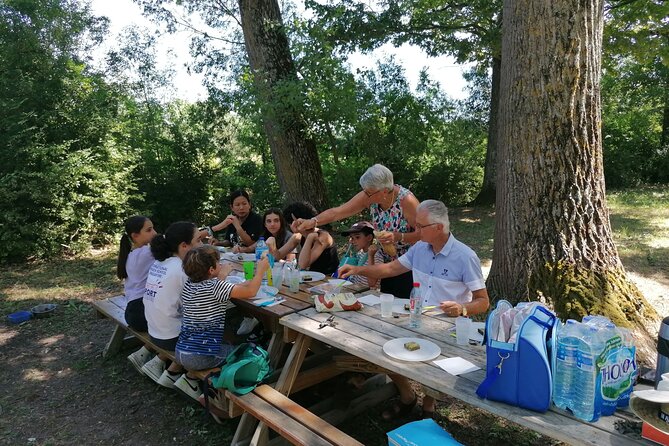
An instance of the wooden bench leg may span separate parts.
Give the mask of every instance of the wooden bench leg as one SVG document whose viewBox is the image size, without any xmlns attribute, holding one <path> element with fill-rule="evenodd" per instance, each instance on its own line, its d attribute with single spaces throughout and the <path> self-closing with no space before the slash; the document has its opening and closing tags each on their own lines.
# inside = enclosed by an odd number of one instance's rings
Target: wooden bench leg
<svg viewBox="0 0 669 446">
<path fill-rule="evenodd" d="M 292 347 L 275 388 L 284 395 L 288 395 L 295 381 L 303 362 L 312 339 L 307 336 L 300 334 L 297 337 Z M 240 422 L 233 438 L 232 445 L 239 445 L 246 444 L 247 439 L 251 436 L 250 444 L 255 446 L 268 444 L 268 429 L 266 425 L 258 422 L 255 418 L 247 413 L 243 413 Z M 277 343 L 282 341 L 282 337 L 277 337 Z"/>
<path fill-rule="evenodd" d="M 268 355 L 271 369 L 275 370 L 277 367 L 281 358 L 285 345 L 286 345 L 283 340 L 283 328 L 284 327 L 280 326 L 277 331 L 273 333 L 268 346 Z"/>
<path fill-rule="evenodd" d="M 117 324 L 111 337 L 103 351 L 103 358 L 107 358 L 116 354 L 119 352 L 123 344 L 127 331 L 127 330 L 119 325 Z"/>
<path fill-rule="evenodd" d="M 249 444 L 249 437 L 251 437 L 258 424 L 258 420 L 248 413 L 245 412 L 241 417 L 234 436 L 231 443 L 231 446 L 243 446 Z"/>
<path fill-rule="evenodd" d="M 276 384 L 275 389 L 286 396 L 290 394 L 294 383 L 300 370 L 312 340 L 313 339 L 300 333 L 296 339 L 278 380 Z M 255 431 L 251 440 L 251 446 L 262 446 L 267 444 L 269 439 L 268 427 L 263 423 L 259 423 Z"/>
</svg>

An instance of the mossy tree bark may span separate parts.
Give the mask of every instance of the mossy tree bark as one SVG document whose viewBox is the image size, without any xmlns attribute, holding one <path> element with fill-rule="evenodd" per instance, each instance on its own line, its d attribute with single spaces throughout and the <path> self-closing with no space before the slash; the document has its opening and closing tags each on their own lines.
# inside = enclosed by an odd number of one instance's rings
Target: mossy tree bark
<svg viewBox="0 0 669 446">
<path fill-rule="evenodd" d="M 315 143 L 307 137 L 306 126 L 302 116 L 303 112 L 298 78 L 283 25 L 279 6 L 277 0 L 239 0 L 239 6 L 244 39 L 254 84 L 262 107 L 263 123 L 274 162 L 280 187 L 287 201 L 308 200 L 320 210 L 327 209 L 327 203 L 324 180 Z"/>
<path fill-rule="evenodd" d="M 552 303 L 560 317 L 578 319 L 587 314 L 604 314 L 620 325 L 636 327 L 649 342 L 649 322 L 657 324 L 657 314 L 627 277 L 613 243 L 606 201 L 602 157 L 600 95 L 601 48 L 603 23 L 602 0 L 504 0 L 503 34 L 497 177 L 496 222 L 493 262 L 487 285 L 493 299 L 536 300 L 542 296 Z"/>
</svg>

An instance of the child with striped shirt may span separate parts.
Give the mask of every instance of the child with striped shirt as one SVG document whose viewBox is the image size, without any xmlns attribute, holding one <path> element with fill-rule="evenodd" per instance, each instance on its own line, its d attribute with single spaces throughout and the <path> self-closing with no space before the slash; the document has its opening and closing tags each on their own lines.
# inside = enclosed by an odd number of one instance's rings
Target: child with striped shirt
<svg viewBox="0 0 669 446">
<path fill-rule="evenodd" d="M 176 361 L 189 371 L 202 370 L 218 367 L 234 347 L 223 340 L 225 325 L 227 303 L 231 297 L 245 299 L 256 296 L 260 287 L 262 277 L 269 267 L 268 259 L 264 258 L 258 261 L 256 274 L 252 280 L 237 284 L 232 284 L 224 281 L 232 268 L 232 264 L 221 265 L 218 251 L 213 246 L 205 245 L 188 251 L 184 259 L 183 268 L 188 278 L 181 293 L 182 307 L 182 325 L 175 352 Z M 187 372 L 174 385 L 193 398 L 197 399 L 201 393 L 197 379 L 189 377 Z"/>
</svg>

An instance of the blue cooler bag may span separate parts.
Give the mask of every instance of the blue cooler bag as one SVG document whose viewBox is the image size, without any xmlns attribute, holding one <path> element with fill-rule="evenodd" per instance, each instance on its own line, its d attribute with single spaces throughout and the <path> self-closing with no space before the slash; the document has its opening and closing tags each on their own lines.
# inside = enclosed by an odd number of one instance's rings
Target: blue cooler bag
<svg viewBox="0 0 669 446">
<path fill-rule="evenodd" d="M 538 304 L 522 322 L 518 329 L 515 343 L 494 340 L 495 333 L 491 330 L 492 321 L 504 310 L 513 307 L 505 300 L 498 302 L 496 309 L 491 312 L 487 319 L 485 336 L 486 350 L 486 377 L 477 390 L 477 395 L 482 398 L 501 402 L 539 412 L 546 412 L 550 406 L 552 398 L 552 381 L 549 346 L 554 342 L 554 333 L 558 320 L 554 313 Z"/>
</svg>

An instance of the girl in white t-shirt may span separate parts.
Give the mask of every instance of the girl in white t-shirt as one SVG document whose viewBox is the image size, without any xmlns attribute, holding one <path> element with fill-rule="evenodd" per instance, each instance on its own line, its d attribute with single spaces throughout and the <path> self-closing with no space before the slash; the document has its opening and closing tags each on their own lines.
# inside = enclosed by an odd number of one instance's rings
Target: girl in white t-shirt
<svg viewBox="0 0 669 446">
<path fill-rule="evenodd" d="M 124 294 L 126 299 L 125 320 L 130 327 L 138 331 L 147 332 L 147 324 L 144 313 L 143 297 L 146 286 L 146 282 L 149 270 L 155 259 L 152 254 L 149 245 L 156 232 L 150 219 L 144 216 L 137 215 L 127 219 L 125 223 L 125 234 L 121 237 L 117 262 L 117 277 L 124 281 Z M 140 372 L 143 365 L 150 360 L 153 355 L 145 346 L 127 357 Z"/>
<path fill-rule="evenodd" d="M 178 222 L 170 225 L 163 235 L 156 235 L 151 242 L 151 251 L 156 260 L 150 268 L 146 283 L 146 287 L 143 298 L 149 335 L 152 342 L 159 348 L 170 351 L 174 351 L 179 336 L 181 324 L 181 293 L 187 277 L 182 268 L 182 261 L 188 251 L 193 248 L 201 245 L 200 234 L 195 224 L 190 222 Z M 184 367 L 173 361 L 166 370 L 167 356 L 160 354 L 141 367 L 144 373 L 159 384 L 172 389 L 175 381 L 180 377 Z"/>
</svg>

